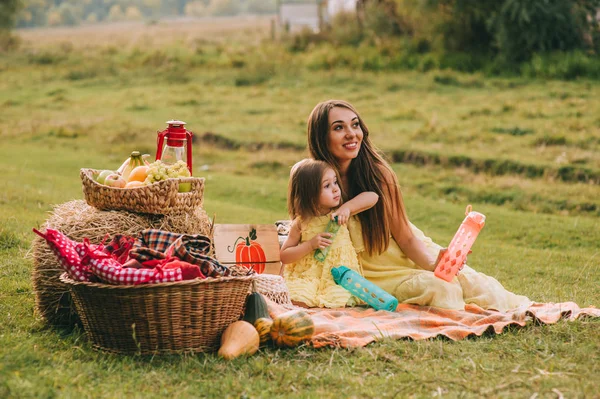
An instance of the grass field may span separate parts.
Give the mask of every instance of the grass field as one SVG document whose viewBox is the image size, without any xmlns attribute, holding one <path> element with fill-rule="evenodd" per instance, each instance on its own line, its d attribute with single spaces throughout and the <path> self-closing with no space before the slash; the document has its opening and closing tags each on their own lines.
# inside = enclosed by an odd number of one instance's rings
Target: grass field
<svg viewBox="0 0 600 399">
<path fill-rule="evenodd" d="M 33 262 L 25 257 L 33 237 L 31 228 L 41 225 L 55 204 L 82 197 L 79 167 L 116 168 L 133 149 L 155 154 L 155 133 L 171 118 L 184 119 L 197 138 L 193 149 L 196 174 L 206 177 L 205 209 L 221 223 L 270 223 L 286 217 L 285 197 L 289 167 L 305 155 L 306 117 L 317 102 L 331 98 L 346 99 L 355 105 L 370 129 L 374 141 L 392 162 L 402 185 L 410 220 L 439 243 L 449 242 L 469 202 L 489 218 L 469 260 L 471 267 L 498 278 L 507 288 L 541 302 L 575 301 L 581 306 L 600 305 L 600 84 L 594 81 L 553 81 L 487 78 L 448 71 L 410 72 L 381 72 L 316 69 L 309 53 L 290 53 L 268 40 L 270 21 L 265 18 L 108 27 L 21 31 L 22 45 L 18 51 L 0 56 L 0 164 L 3 186 L 0 195 L 0 397 L 258 397 L 281 396 L 314 397 L 600 397 L 600 321 L 585 320 L 548 326 L 534 325 L 457 342 L 440 339 L 424 341 L 385 341 L 357 350 L 326 349 L 262 350 L 255 356 L 224 363 L 213 354 L 160 357 L 123 357 L 94 352 L 81 331 L 59 331 L 45 327 L 34 313 L 34 295 L 30 280 Z"/>
</svg>

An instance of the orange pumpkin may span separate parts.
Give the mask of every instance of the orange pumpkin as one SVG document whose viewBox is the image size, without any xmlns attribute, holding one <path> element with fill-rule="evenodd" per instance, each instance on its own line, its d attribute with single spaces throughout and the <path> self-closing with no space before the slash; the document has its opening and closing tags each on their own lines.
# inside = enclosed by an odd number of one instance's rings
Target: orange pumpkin
<svg viewBox="0 0 600 399">
<path fill-rule="evenodd" d="M 256 229 L 252 229 L 247 237 L 238 237 L 234 243 L 236 258 L 236 262 L 241 264 L 254 270 L 258 273 L 263 273 L 265 268 L 266 256 L 264 251 L 259 243 L 255 241 L 257 237 Z M 243 241 L 238 242 L 239 240 Z"/>
</svg>

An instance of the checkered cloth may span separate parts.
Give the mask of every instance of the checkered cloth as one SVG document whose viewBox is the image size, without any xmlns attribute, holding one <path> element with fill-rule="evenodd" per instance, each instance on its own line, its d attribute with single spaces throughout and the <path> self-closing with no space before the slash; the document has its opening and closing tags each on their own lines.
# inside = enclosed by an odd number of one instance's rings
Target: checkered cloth
<svg viewBox="0 0 600 399">
<path fill-rule="evenodd" d="M 47 229 L 45 234 L 34 228 L 33 230 L 36 234 L 45 239 L 48 245 L 59 261 L 59 262 L 63 268 L 72 279 L 76 281 L 90 281 L 91 272 L 87 264 L 84 263 L 76 250 L 77 242 L 73 241 L 58 230 L 51 229 Z"/>
<path fill-rule="evenodd" d="M 203 275 L 209 277 L 217 277 L 228 276 L 231 274 L 230 270 L 215 259 L 209 255 L 211 247 L 211 241 L 208 237 L 201 235 L 184 235 L 166 231 L 154 229 L 147 229 L 142 231 L 135 241 L 132 248 L 129 253 L 129 257 L 136 260 L 142 264 L 147 261 L 155 259 L 164 259 L 175 257 L 191 264 L 199 266 Z"/>
<path fill-rule="evenodd" d="M 120 263 L 123 264 L 128 260 L 129 256 L 129 252 L 133 246 L 135 238 L 127 236 L 120 234 L 116 234 L 113 238 L 109 244 L 104 247 L 103 251 L 108 254 L 109 254 Z"/>
<path fill-rule="evenodd" d="M 89 265 L 90 271 L 104 282 L 111 284 L 122 285 L 136 285 L 140 284 L 183 281 L 182 268 L 176 268 L 168 269 L 159 265 L 152 268 L 143 268 L 139 269 L 133 268 L 123 268 L 120 262 L 96 246 L 90 245 L 87 241 L 75 247 L 81 259 Z"/>
<path fill-rule="evenodd" d="M 47 229 L 45 234 L 33 228 L 34 232 L 44 238 L 69 276 L 76 281 L 102 281 L 110 284 L 133 285 L 149 283 L 170 282 L 199 278 L 228 276 L 230 271 L 213 258 L 207 255 L 210 249 L 210 239 L 203 236 L 185 236 L 159 230 L 144 230 L 138 239 L 122 235 L 116 235 L 108 245 L 92 245 L 86 237 L 81 243 L 73 241 L 57 230 Z M 122 266 L 131 258 L 139 262 L 139 268 Z M 135 250 L 129 250 L 135 246 Z"/>
</svg>

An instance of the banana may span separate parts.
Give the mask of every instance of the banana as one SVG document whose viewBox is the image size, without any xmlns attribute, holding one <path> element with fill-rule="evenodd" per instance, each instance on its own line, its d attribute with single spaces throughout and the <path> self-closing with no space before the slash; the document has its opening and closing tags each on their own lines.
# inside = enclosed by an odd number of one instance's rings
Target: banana
<svg viewBox="0 0 600 399">
<path fill-rule="evenodd" d="M 121 175 L 127 165 L 129 164 L 130 158 L 127 158 L 117 170 L 117 173 Z"/>
<path fill-rule="evenodd" d="M 131 172 L 135 167 L 149 164 L 145 159 L 151 155 L 147 154 L 141 155 L 140 151 L 133 151 L 130 156 L 130 157 L 126 159 L 117 171 L 125 180 L 127 180 Z"/>
</svg>

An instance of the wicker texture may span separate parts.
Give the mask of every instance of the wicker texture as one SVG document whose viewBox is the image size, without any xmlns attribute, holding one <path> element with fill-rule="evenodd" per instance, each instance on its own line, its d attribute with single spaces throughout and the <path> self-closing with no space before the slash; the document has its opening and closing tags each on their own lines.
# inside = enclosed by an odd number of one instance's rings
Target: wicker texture
<svg viewBox="0 0 600 399">
<path fill-rule="evenodd" d="M 83 168 L 80 172 L 85 199 L 88 204 L 102 210 L 125 210 L 138 213 L 163 214 L 186 212 L 192 212 L 203 205 L 204 178 L 191 177 L 176 179 L 169 179 L 142 187 L 134 188 L 115 188 L 100 184 L 94 180 L 93 176 L 101 171 Z M 191 184 L 191 191 L 184 193 L 178 193 L 179 182 Z"/>
<path fill-rule="evenodd" d="M 255 278 L 253 285 L 255 291 L 263 295 L 278 304 L 285 305 L 291 305 L 292 303 L 290 299 L 288 288 L 283 278 L 279 275 L 261 274 L 257 274 Z"/>
<path fill-rule="evenodd" d="M 220 342 L 220 337 L 227 326 L 240 319 L 252 281 L 254 276 L 229 277 L 189 280 L 180 282 L 127 286 L 80 282 L 73 281 L 64 273 L 60 278 L 70 289 L 77 312 L 81 319 L 85 330 L 95 349 L 118 354 L 167 354 L 189 352 L 203 352 L 216 350 Z"/>
<path fill-rule="evenodd" d="M 150 228 L 155 228 L 182 234 L 200 234 L 212 237 L 212 223 L 203 208 L 198 208 L 192 213 L 177 213 L 165 215 L 140 214 L 123 211 L 101 211 L 82 200 L 74 200 L 56 206 L 40 229 L 53 228 L 65 233 L 70 239 L 81 242 L 86 237 L 94 244 L 98 244 L 104 240 L 117 234 L 136 236 L 140 231 Z M 35 311 L 47 323 L 54 326 L 71 328 L 80 321 L 74 309 L 68 287 L 59 279 L 64 269 L 52 251 L 41 237 L 35 235 L 28 256 L 33 262 L 32 282 L 35 295 Z"/>
</svg>

